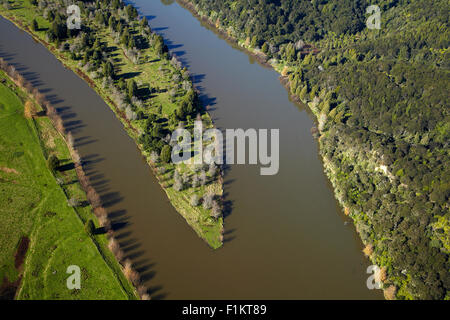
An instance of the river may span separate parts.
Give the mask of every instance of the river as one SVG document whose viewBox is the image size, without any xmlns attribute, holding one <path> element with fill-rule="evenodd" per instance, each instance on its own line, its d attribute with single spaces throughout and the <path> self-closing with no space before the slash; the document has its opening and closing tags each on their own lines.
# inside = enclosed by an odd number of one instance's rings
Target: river
<svg viewBox="0 0 450 320">
<path fill-rule="evenodd" d="M 362 245 L 349 218 L 345 217 L 335 201 L 331 187 L 323 172 L 317 144 L 309 131 L 314 124 L 307 111 L 291 102 L 275 71 L 261 66 L 245 53 L 227 43 L 193 17 L 188 11 L 171 1 L 149 1 L 139 0 L 134 3 L 142 15 L 146 15 L 153 30 L 163 35 L 169 47 L 189 69 L 216 124 L 220 129 L 249 128 L 280 129 L 280 170 L 276 176 L 260 176 L 258 165 L 233 165 L 227 170 L 225 178 L 225 199 L 228 203 L 224 248 L 214 251 L 203 242 L 172 207 L 134 143 L 110 109 L 94 91 L 72 71 L 68 70 L 41 45 L 4 19 L 0 18 L 0 56 L 4 57 L 47 96 L 62 114 L 66 128 L 72 132 L 81 155 L 88 165 L 87 172 L 101 196 L 113 220 L 120 243 L 141 274 L 153 297 L 157 299 L 381 299 L 381 290 L 369 290 L 366 285 L 368 260 L 362 255 Z"/>
</svg>

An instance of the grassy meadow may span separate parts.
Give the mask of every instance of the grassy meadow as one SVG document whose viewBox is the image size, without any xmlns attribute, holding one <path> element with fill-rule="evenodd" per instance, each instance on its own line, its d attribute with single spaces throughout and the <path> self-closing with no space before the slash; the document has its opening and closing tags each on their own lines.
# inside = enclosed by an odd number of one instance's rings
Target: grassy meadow
<svg viewBox="0 0 450 320">
<path fill-rule="evenodd" d="M 89 218 L 97 222 L 88 205 L 74 208 L 68 205 L 68 198 L 75 197 L 82 201 L 87 199 L 78 182 L 75 171 L 71 166 L 72 161 L 66 144 L 63 138 L 53 126 L 49 118 L 43 116 L 31 117 L 24 117 L 24 103 L 31 99 L 11 81 L 4 73 L 0 72 L 0 231 L 0 277 L 4 294 L 8 292 L 7 285 L 15 282 L 18 287 L 16 299 L 137 299 L 134 289 L 124 276 L 119 265 L 110 251 L 106 247 L 106 235 L 97 233 L 91 237 L 85 230 L 84 224 Z M 66 271 L 69 265 L 78 265 L 81 270 L 81 289 L 68 290 L 66 280 L 70 275 Z M 46 163 L 46 157 L 52 153 L 61 160 L 61 169 L 52 174 Z M 24 250 L 18 250 L 22 239 L 29 239 L 29 246 Z M 12 298 L 10 289 L 7 298 Z"/>
</svg>

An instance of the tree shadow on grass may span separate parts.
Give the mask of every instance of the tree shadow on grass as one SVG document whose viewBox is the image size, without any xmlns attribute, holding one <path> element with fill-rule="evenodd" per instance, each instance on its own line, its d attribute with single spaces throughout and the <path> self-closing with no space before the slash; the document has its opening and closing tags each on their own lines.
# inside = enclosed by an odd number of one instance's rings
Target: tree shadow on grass
<svg viewBox="0 0 450 320">
<path fill-rule="evenodd" d="M 118 76 L 120 78 L 124 78 L 122 79 L 127 80 L 135 77 L 141 74 L 141 72 L 127 72 L 129 73 L 124 73 Z"/>
</svg>

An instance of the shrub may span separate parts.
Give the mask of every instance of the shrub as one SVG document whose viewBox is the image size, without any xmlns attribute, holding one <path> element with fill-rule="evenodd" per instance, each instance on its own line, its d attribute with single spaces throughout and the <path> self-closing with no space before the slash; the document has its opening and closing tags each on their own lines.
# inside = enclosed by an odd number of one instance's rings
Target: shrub
<svg viewBox="0 0 450 320">
<path fill-rule="evenodd" d="M 211 216 L 215 218 L 215 219 L 219 218 L 221 214 L 221 210 L 220 206 L 217 201 L 213 201 L 212 203 L 212 207 Z"/>
<path fill-rule="evenodd" d="M 175 179 L 173 186 L 174 190 L 179 191 L 181 191 L 182 190 L 184 186 L 181 180 L 179 179 Z"/>
<path fill-rule="evenodd" d="M 370 257 L 372 255 L 373 251 L 373 245 L 371 244 L 367 244 L 363 250 L 363 253 L 368 257 Z"/>
<path fill-rule="evenodd" d="M 101 199 L 99 195 L 92 186 L 89 186 L 87 192 L 87 198 L 93 208 L 96 208 L 101 206 Z"/>
<path fill-rule="evenodd" d="M 200 183 L 202 186 L 206 185 L 207 181 L 207 177 L 206 173 L 202 170 L 199 175 Z"/>
<path fill-rule="evenodd" d="M 210 193 L 207 193 L 203 198 L 203 208 L 206 209 L 210 209 L 212 207 L 213 203 L 214 194 Z"/>
<path fill-rule="evenodd" d="M 66 140 L 68 145 L 70 149 L 73 149 L 74 147 L 74 139 L 71 132 L 70 131 L 67 135 L 67 136 Z"/>
<path fill-rule="evenodd" d="M 95 234 L 95 230 L 96 230 L 94 222 L 93 223 L 92 219 L 89 219 L 85 224 L 85 229 L 87 233 L 91 236 L 93 236 Z"/>
<path fill-rule="evenodd" d="M 167 170 L 166 167 L 162 166 L 157 170 L 159 170 L 159 174 L 165 174 Z"/>
<path fill-rule="evenodd" d="M 394 300 L 396 296 L 396 291 L 397 291 L 395 286 L 393 284 L 386 289 L 384 291 L 384 295 L 387 301 L 388 300 Z"/>
<path fill-rule="evenodd" d="M 127 259 L 124 264 L 124 268 L 123 270 L 124 274 L 128 280 L 130 280 L 135 286 L 139 284 L 140 280 L 140 278 L 138 272 L 133 269 L 131 261 L 128 259 Z"/>
<path fill-rule="evenodd" d="M 111 226 L 111 224 L 107 216 L 108 215 L 100 215 L 98 218 L 99 223 L 101 227 L 102 227 L 106 230 L 110 230 Z"/>
<path fill-rule="evenodd" d="M 48 157 L 47 161 L 47 165 L 49 169 L 53 172 L 55 172 L 57 168 L 58 168 L 60 164 L 60 160 L 58 159 L 56 155 L 52 154 Z"/>
<path fill-rule="evenodd" d="M 29 119 L 33 117 L 36 114 L 33 102 L 29 100 L 27 100 L 24 106 L 24 116 Z"/>
<path fill-rule="evenodd" d="M 76 207 L 80 206 L 80 202 L 77 198 L 71 197 L 73 198 L 68 199 L 68 205 L 71 207 Z"/>
<path fill-rule="evenodd" d="M 159 161 L 159 156 L 157 152 L 156 151 L 152 151 L 150 156 L 150 160 L 154 163 L 158 163 Z"/>
<path fill-rule="evenodd" d="M 191 196 L 190 202 L 191 206 L 195 207 L 199 205 L 199 203 L 200 199 L 198 195 L 195 194 Z"/>
<path fill-rule="evenodd" d="M 192 177 L 192 187 L 195 188 L 199 186 L 199 179 L 197 174 L 194 174 Z"/>
<path fill-rule="evenodd" d="M 216 165 L 213 163 L 212 162 L 209 166 L 208 172 L 210 176 L 214 177 L 216 173 L 217 169 Z"/>
<path fill-rule="evenodd" d="M 108 243 L 108 247 L 111 252 L 112 252 L 115 256 L 120 249 L 120 248 L 119 244 L 116 239 L 112 238 L 111 237 Z"/>
<path fill-rule="evenodd" d="M 164 146 L 161 151 L 161 161 L 164 163 L 169 163 L 171 161 L 171 157 L 172 149 L 169 145 L 164 145 Z"/>
<path fill-rule="evenodd" d="M 144 300 L 143 297 L 146 295 L 148 295 L 148 291 L 147 287 L 143 285 L 139 285 L 137 288 L 137 291 L 140 297 Z"/>
</svg>

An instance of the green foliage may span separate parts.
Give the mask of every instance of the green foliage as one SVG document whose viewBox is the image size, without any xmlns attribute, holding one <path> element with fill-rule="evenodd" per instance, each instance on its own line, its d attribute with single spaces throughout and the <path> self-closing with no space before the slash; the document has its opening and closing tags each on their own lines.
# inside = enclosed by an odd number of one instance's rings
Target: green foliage
<svg viewBox="0 0 450 320">
<path fill-rule="evenodd" d="M 53 172 L 57 171 L 56 170 L 59 166 L 60 165 L 60 161 L 56 155 L 52 154 L 48 157 L 47 161 L 47 165 L 49 169 Z"/>
<path fill-rule="evenodd" d="M 382 30 L 365 29 L 366 8 L 374 2 L 345 0 L 307 1 L 286 0 L 274 1 L 190 0 L 203 12 L 209 15 L 214 11 L 224 29 L 231 27 L 243 36 L 239 40 L 244 41 L 247 37 L 263 42 L 263 52 L 267 52 L 295 71 L 289 76 L 290 90 L 304 101 L 320 96 L 319 110 L 313 110 L 323 123 L 320 141 L 321 151 L 330 178 L 337 191 L 340 202 L 351 210 L 358 231 L 363 241 L 375 244 L 374 262 L 389 268 L 388 283 L 398 287 L 398 298 L 442 299 L 449 296 L 450 280 L 448 216 L 450 198 L 448 141 L 450 141 L 450 116 L 448 106 L 448 90 L 450 83 L 448 1 L 422 1 L 390 0 L 379 3 L 382 13 Z M 304 46 L 299 40 L 304 40 L 308 43 Z"/>
<path fill-rule="evenodd" d="M 115 72 L 114 67 L 111 62 L 107 61 L 108 62 L 103 63 L 103 73 L 105 77 L 110 77 L 111 79 L 115 79 Z"/>
<path fill-rule="evenodd" d="M 39 29 L 38 22 L 37 23 L 36 19 L 33 19 L 31 24 L 31 28 L 33 31 L 37 31 Z"/>
<path fill-rule="evenodd" d="M 169 163 L 171 161 L 171 157 L 172 149 L 169 145 L 166 145 L 162 148 L 160 157 L 162 162 L 165 163 Z"/>
<path fill-rule="evenodd" d="M 136 82 L 132 79 L 128 81 L 127 90 L 128 96 L 130 100 L 132 97 L 136 97 L 138 94 L 138 88 Z"/>
<path fill-rule="evenodd" d="M 20 290 L 15 298 L 28 300 L 45 299 L 126 299 L 135 298 L 132 287 L 121 274 L 120 266 L 106 247 L 107 240 L 103 234 L 96 237 L 96 245 L 83 229 L 83 219 L 93 217 L 90 206 L 75 209 L 67 206 L 67 196 L 83 196 L 84 192 L 78 182 L 75 170 L 68 170 L 63 173 L 55 173 L 60 178 L 65 178 L 72 183 L 62 186 L 57 184 L 54 174 L 48 168 L 43 154 L 54 153 L 61 159 L 70 159 L 70 154 L 66 144 L 46 116 L 30 119 L 23 117 L 23 106 L 21 101 L 26 101 L 28 97 L 20 90 L 10 90 L 15 86 L 7 80 L 8 85 L 0 83 L 0 104 L 6 108 L 0 108 L 0 166 L 16 170 L 11 172 L 0 171 L 0 208 L 0 230 L 2 235 L 0 239 L 0 279 L 12 282 L 20 279 Z M 83 278 L 82 289 L 76 292 L 67 289 L 66 285 L 68 261 L 75 261 L 87 277 Z M 23 235 L 30 240 L 24 263 L 19 271 L 15 266 L 17 247 Z M 4 76 L 0 70 L 0 79 Z M 15 183 L 4 183 L 12 180 Z M 102 250 L 103 258 L 98 250 Z M 50 145 L 49 138 L 53 141 Z"/>
<path fill-rule="evenodd" d="M 95 229 L 96 231 L 95 225 L 92 219 L 89 219 L 85 224 L 85 231 L 91 236 L 95 235 Z"/>
</svg>

